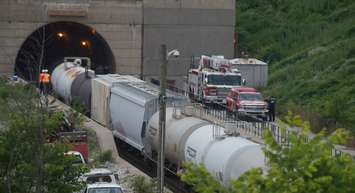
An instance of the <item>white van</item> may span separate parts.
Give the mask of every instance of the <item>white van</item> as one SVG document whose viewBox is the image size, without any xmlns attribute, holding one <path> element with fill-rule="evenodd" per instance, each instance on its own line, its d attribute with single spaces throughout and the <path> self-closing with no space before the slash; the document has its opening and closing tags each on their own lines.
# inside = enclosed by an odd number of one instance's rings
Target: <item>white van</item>
<svg viewBox="0 0 355 193">
<path fill-rule="evenodd" d="M 113 173 L 112 171 L 105 168 L 93 168 L 95 169 L 91 169 L 90 172 L 84 174 L 81 178 L 82 180 L 88 184 L 99 183 L 103 183 L 101 182 L 108 183 L 112 183 L 117 184 L 118 182 L 118 175 Z"/>
<path fill-rule="evenodd" d="M 124 193 L 122 189 L 119 185 L 111 183 L 96 183 L 94 184 L 88 184 L 86 189 L 85 189 L 83 193 Z"/>
</svg>

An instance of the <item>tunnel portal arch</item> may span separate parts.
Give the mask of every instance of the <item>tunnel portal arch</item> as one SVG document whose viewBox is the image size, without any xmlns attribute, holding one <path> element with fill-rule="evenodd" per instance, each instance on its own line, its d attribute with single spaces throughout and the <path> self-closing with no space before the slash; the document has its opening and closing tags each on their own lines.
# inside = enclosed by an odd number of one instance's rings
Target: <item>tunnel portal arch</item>
<svg viewBox="0 0 355 193">
<path fill-rule="evenodd" d="M 41 69 L 48 69 L 51 73 L 57 65 L 63 62 L 64 57 L 89 57 L 91 60 L 91 68 L 98 74 L 115 73 L 115 63 L 112 51 L 105 39 L 93 28 L 86 25 L 74 22 L 61 21 L 47 24 L 40 27 L 28 36 L 21 46 L 17 54 L 15 64 L 15 74 L 28 81 L 34 81 L 38 80 L 38 74 Z"/>
</svg>

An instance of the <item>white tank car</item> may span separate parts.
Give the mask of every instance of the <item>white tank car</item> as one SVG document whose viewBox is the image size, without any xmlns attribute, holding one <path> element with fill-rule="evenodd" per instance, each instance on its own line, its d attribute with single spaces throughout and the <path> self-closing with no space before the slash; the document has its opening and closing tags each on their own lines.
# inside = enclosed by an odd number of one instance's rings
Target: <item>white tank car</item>
<svg viewBox="0 0 355 193">
<path fill-rule="evenodd" d="M 80 76 L 84 76 L 85 70 L 85 68 L 81 67 L 81 61 L 82 60 L 78 59 L 73 62 L 64 62 L 57 66 L 52 73 L 51 78 L 52 87 L 55 93 L 65 100 L 66 103 L 70 103 L 73 97 L 72 90 L 72 86 L 74 81 Z M 95 71 L 89 70 L 90 75 L 93 76 L 94 72 Z"/>
<path fill-rule="evenodd" d="M 230 180 L 238 178 L 241 174 L 250 169 L 258 167 L 265 169 L 265 158 L 260 145 L 241 137 L 221 137 L 213 138 L 213 126 L 210 125 L 195 131 L 188 139 L 185 146 L 185 159 L 196 164 L 203 164 L 210 173 L 217 179 L 227 185 Z"/>
<path fill-rule="evenodd" d="M 184 161 L 190 161 L 196 164 L 203 164 L 212 175 L 224 184 L 227 185 L 230 179 L 236 179 L 244 172 L 252 168 L 260 167 L 265 169 L 265 158 L 260 145 L 246 139 L 239 137 L 220 135 L 217 133 L 224 134 L 224 128 L 216 126 L 198 118 L 193 117 L 179 116 L 178 118 L 174 118 L 173 108 L 167 108 L 166 123 L 166 142 L 165 146 L 166 150 L 166 159 L 178 166 Z M 145 141 L 145 150 L 149 155 L 153 151 L 157 151 L 158 147 L 158 127 L 159 113 L 155 113 L 152 117 L 149 122 L 144 141 Z"/>
<path fill-rule="evenodd" d="M 166 157 L 170 162 L 180 166 L 182 161 L 184 160 L 184 149 L 186 142 L 188 138 L 194 131 L 203 126 L 210 125 L 208 122 L 195 117 L 186 117 L 174 118 L 173 113 L 174 113 L 172 108 L 167 108 L 166 113 Z M 145 150 L 148 155 L 152 155 L 152 151 L 157 151 L 159 147 L 159 113 L 155 113 L 150 120 L 147 128 L 144 141 L 145 141 Z"/>
</svg>

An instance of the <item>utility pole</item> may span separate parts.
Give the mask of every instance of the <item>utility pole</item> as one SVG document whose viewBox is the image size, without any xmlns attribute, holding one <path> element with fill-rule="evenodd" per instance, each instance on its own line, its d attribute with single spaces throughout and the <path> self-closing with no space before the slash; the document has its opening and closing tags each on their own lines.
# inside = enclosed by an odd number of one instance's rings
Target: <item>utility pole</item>
<svg viewBox="0 0 355 193">
<path fill-rule="evenodd" d="M 234 50 L 233 57 L 236 58 L 237 58 L 239 54 L 238 51 L 238 38 L 237 19 L 235 18 L 236 20 L 234 26 L 234 38 L 233 36 L 234 40 L 233 42 Z M 237 3 L 238 2 L 234 1 L 235 4 L 234 7 L 235 12 L 237 9 Z"/>
<path fill-rule="evenodd" d="M 161 44 L 161 55 L 160 76 L 160 89 L 159 102 L 160 106 L 159 117 L 159 145 L 158 162 L 157 173 L 159 182 L 158 193 L 163 193 L 164 191 L 164 171 L 165 155 L 164 157 L 165 149 L 165 139 L 166 107 L 166 86 L 167 64 L 167 48 L 165 44 Z"/>
<path fill-rule="evenodd" d="M 40 193 L 44 192 L 44 139 L 44 112 L 48 104 L 47 99 L 46 93 L 47 91 L 46 85 L 47 83 L 42 82 L 41 77 L 38 82 L 39 86 L 39 88 L 44 89 L 40 91 L 39 101 L 40 107 L 40 116 L 41 120 L 40 126 L 37 131 L 38 143 L 38 148 L 36 154 L 37 170 L 36 183 L 34 187 L 35 191 L 35 192 Z M 43 60 L 45 48 L 45 38 L 46 40 L 45 26 L 43 26 L 42 29 L 42 36 L 41 53 L 39 61 L 39 65 L 38 69 L 39 74 L 41 73 L 43 66 Z M 41 100 L 44 98 L 44 101 Z"/>
</svg>

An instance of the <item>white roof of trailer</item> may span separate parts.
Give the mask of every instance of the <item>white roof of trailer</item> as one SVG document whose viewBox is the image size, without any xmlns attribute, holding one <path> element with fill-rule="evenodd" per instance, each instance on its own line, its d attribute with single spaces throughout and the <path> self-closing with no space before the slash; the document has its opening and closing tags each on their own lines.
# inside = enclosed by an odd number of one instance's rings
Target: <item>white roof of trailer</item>
<svg viewBox="0 0 355 193">
<path fill-rule="evenodd" d="M 255 58 L 234 58 L 236 59 L 231 59 L 230 61 L 232 65 L 238 65 L 242 64 L 243 65 L 248 64 L 253 65 L 257 64 L 255 65 L 266 65 L 268 64 L 264 62 Z"/>
<path fill-rule="evenodd" d="M 129 82 L 145 82 L 133 76 L 127 75 L 111 74 L 107 74 L 105 75 L 98 75 L 97 78 L 98 79 L 108 83 L 111 85 L 116 83 Z"/>
<path fill-rule="evenodd" d="M 141 91 L 144 92 L 148 93 L 155 96 L 159 96 L 159 94 L 160 92 L 158 88 L 146 82 L 127 82 L 126 84 L 131 87 L 136 88 L 136 89 Z"/>
<path fill-rule="evenodd" d="M 120 83 L 115 87 L 111 89 L 111 92 L 127 99 L 142 106 L 144 106 L 147 102 L 152 100 L 158 98 L 159 92 L 159 90 L 151 85 L 150 85 L 145 82 L 137 83 L 130 82 L 126 82 L 124 83 Z"/>
<path fill-rule="evenodd" d="M 145 104 L 153 99 L 157 99 L 159 96 L 160 92 L 159 87 L 156 86 L 146 82 L 142 81 L 143 82 L 121 82 L 111 89 L 111 92 L 115 94 L 119 95 L 137 103 L 141 105 Z M 165 95 L 169 98 L 173 98 L 176 100 L 186 100 L 186 97 L 173 92 L 167 90 Z"/>
</svg>

